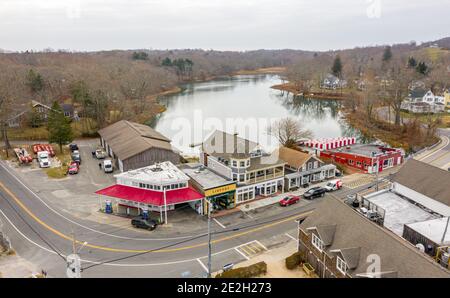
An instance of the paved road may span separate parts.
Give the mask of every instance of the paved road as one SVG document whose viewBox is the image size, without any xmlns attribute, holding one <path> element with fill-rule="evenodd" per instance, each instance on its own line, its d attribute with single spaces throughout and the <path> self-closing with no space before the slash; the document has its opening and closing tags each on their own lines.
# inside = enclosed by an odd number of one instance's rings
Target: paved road
<svg viewBox="0 0 450 298">
<path fill-rule="evenodd" d="M 0 219 L 3 224 L 2 228 L 10 238 L 15 249 L 21 256 L 47 271 L 50 276 L 65 277 L 65 265 L 64 256 L 72 252 L 72 235 L 76 235 L 78 249 L 85 240 L 88 244 L 79 252 L 83 261 L 83 277 L 200 277 L 205 273 L 207 251 L 206 232 L 194 237 L 175 239 L 147 239 L 144 233 L 127 229 L 122 229 L 73 217 L 52 207 L 45 199 L 32 192 L 24 182 L 17 179 L 4 163 L 0 161 Z M 320 200 L 306 202 L 283 209 L 277 206 L 269 206 L 268 209 L 279 208 L 276 213 L 260 210 L 249 218 L 248 222 L 233 224 L 233 220 L 221 219 L 225 224 L 214 223 L 213 248 L 214 257 L 212 267 L 213 271 L 219 270 L 226 263 L 237 263 L 252 257 L 251 254 L 291 241 L 296 235 L 296 219 L 308 213 Z"/>
<path fill-rule="evenodd" d="M 419 155 L 416 159 L 446 170 L 450 168 L 450 129 L 438 129 L 438 133 L 441 139 L 441 143 L 437 146 L 429 150 L 427 150 L 423 153 Z"/>
<path fill-rule="evenodd" d="M 437 167 L 447 170 L 450 166 L 450 129 L 445 129 L 441 128 L 436 132 L 441 139 L 441 143 L 437 146 L 423 152 L 419 155 L 414 158 Z M 389 118 L 389 113 L 387 107 L 382 107 L 377 109 L 378 116 L 386 121 L 390 118 L 392 123 L 394 118 L 392 110 Z M 405 118 L 401 121 L 406 122 L 411 120 L 407 118 Z"/>
</svg>

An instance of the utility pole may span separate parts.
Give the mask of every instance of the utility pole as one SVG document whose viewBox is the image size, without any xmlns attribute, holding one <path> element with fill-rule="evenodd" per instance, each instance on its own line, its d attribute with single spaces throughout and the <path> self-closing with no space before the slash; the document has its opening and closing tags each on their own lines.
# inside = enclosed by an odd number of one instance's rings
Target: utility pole
<svg viewBox="0 0 450 298">
<path fill-rule="evenodd" d="M 166 192 L 166 188 L 167 187 L 163 186 L 164 203 L 165 207 L 165 224 L 169 223 L 166 221 L 168 220 L 167 215 L 167 203 Z"/>
<path fill-rule="evenodd" d="M 447 234 L 448 227 L 450 222 L 450 215 L 447 219 L 446 227 L 445 227 L 443 235 L 441 241 L 441 243 L 444 243 L 446 234 Z"/>
<path fill-rule="evenodd" d="M 376 180 L 376 190 L 378 193 L 379 189 L 379 167 L 380 169 L 379 160 L 379 156 L 377 156 L 377 165 Z"/>
<path fill-rule="evenodd" d="M 210 278 L 211 278 L 211 257 L 212 257 L 211 253 L 212 249 L 211 242 L 211 213 L 212 203 L 209 201 L 205 199 L 208 203 L 208 273 L 207 277 Z"/>
<path fill-rule="evenodd" d="M 76 244 L 75 235 L 73 231 L 72 232 L 72 245 L 73 253 L 67 256 L 66 259 L 67 265 L 66 276 L 69 278 L 81 278 L 81 260 L 76 250 Z M 86 245 L 87 243 L 86 241 L 80 249 Z"/>
</svg>

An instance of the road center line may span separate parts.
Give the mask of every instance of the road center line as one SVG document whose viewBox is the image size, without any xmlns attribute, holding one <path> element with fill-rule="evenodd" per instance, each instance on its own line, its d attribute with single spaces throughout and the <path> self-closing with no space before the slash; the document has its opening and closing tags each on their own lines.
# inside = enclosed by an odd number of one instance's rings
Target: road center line
<svg viewBox="0 0 450 298">
<path fill-rule="evenodd" d="M 151 253 L 172 252 L 179 251 L 196 248 L 208 245 L 207 241 L 202 243 L 192 245 L 175 248 L 171 248 L 151 250 L 145 250 L 125 249 L 106 247 L 97 245 L 89 244 L 84 245 L 86 246 L 95 249 L 113 252 L 141 253 Z M 38 223 L 48 230 L 62 238 L 71 242 L 73 241 L 72 237 L 66 235 L 50 226 L 44 222 L 39 218 L 18 199 L 16 195 L 9 190 L 1 181 L 0 183 L 0 187 L 32 218 Z M 294 220 L 301 216 L 305 216 L 313 212 L 310 211 L 299 214 L 268 224 L 239 233 L 228 236 L 211 241 L 211 243 L 217 243 L 236 238 L 265 229 L 269 228 L 276 225 L 289 221 Z M 80 240 L 76 240 L 76 243 L 83 245 L 84 241 Z"/>
</svg>

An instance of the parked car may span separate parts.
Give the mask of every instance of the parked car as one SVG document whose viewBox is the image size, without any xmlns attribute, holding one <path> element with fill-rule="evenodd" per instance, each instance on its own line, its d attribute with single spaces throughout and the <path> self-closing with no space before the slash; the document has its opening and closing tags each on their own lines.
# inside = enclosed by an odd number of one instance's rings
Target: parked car
<svg viewBox="0 0 450 298">
<path fill-rule="evenodd" d="M 340 177 L 343 176 L 342 172 L 336 169 L 335 174 L 336 177 Z"/>
<path fill-rule="evenodd" d="M 76 162 L 80 164 L 81 164 L 81 156 L 78 150 L 74 150 L 76 151 L 73 151 L 71 155 L 72 161 Z"/>
<path fill-rule="evenodd" d="M 109 160 L 104 160 L 103 163 L 103 169 L 105 173 L 112 173 L 113 171 L 113 166 L 112 161 L 108 159 Z"/>
<path fill-rule="evenodd" d="M 70 163 L 68 170 L 68 174 L 72 175 L 74 174 L 78 174 L 79 170 L 79 164 L 76 162 L 74 161 Z"/>
<path fill-rule="evenodd" d="M 280 206 L 285 207 L 299 202 L 300 200 L 301 199 L 297 196 L 287 196 L 285 197 L 279 201 Z"/>
<path fill-rule="evenodd" d="M 131 223 L 133 227 L 137 228 L 146 229 L 151 231 L 155 229 L 157 225 L 157 222 L 154 220 L 149 219 L 135 218 L 136 219 L 132 219 Z"/>
<path fill-rule="evenodd" d="M 313 187 L 306 191 L 303 195 L 304 198 L 310 200 L 308 199 L 313 199 L 319 197 L 323 197 L 327 191 L 325 188 L 321 187 Z"/>
<path fill-rule="evenodd" d="M 95 153 L 95 157 L 98 159 L 102 159 L 106 158 L 106 153 L 103 149 L 99 148 L 97 149 L 96 149 Z"/>
<path fill-rule="evenodd" d="M 79 150 L 79 148 L 77 144 L 73 143 L 71 144 L 69 144 L 69 148 L 71 151 L 72 152 L 76 150 Z"/>
<path fill-rule="evenodd" d="M 338 179 L 330 181 L 326 184 L 325 189 L 329 192 L 337 190 L 339 190 L 342 186 L 343 185 L 342 180 Z"/>
<path fill-rule="evenodd" d="M 48 151 L 39 151 L 41 152 L 37 152 L 37 156 L 39 165 L 41 168 L 46 168 L 50 167 L 51 163 L 50 164 L 49 153 Z"/>
</svg>

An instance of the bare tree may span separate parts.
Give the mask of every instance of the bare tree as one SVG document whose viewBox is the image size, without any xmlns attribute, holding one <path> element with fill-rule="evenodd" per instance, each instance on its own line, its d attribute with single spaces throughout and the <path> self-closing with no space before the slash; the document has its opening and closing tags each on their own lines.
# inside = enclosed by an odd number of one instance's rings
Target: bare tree
<svg viewBox="0 0 450 298">
<path fill-rule="evenodd" d="M 310 130 L 303 128 L 302 124 L 298 121 L 292 118 L 284 118 L 279 120 L 275 122 L 270 126 L 268 128 L 268 134 L 277 138 L 278 142 L 282 145 L 289 148 L 294 147 L 297 141 L 303 138 L 311 138 L 313 134 Z"/>
</svg>

